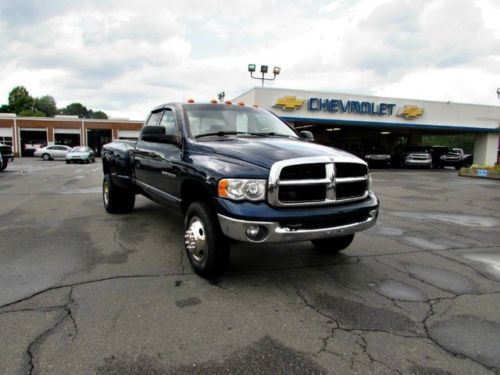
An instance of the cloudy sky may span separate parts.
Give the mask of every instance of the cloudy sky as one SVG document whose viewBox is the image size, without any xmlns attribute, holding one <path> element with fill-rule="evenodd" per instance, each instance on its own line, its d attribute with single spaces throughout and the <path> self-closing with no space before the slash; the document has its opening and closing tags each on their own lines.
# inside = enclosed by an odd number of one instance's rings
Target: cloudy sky
<svg viewBox="0 0 500 375">
<path fill-rule="evenodd" d="M 500 2 L 496 0 L 302 0 L 288 1 L 262 0 L 230 1 L 80 0 L 76 2 L 64 0 L 0 0 L 0 103 L 6 103 L 9 90 L 16 85 L 25 85 L 33 96 L 49 94 L 55 97 L 59 108 L 77 100 L 90 108 L 103 110 L 112 116 L 143 119 L 151 107 L 166 102 L 188 99 L 207 100 L 224 90 L 228 98 L 237 96 L 260 82 L 249 79 L 247 63 L 282 66 L 282 74 L 267 86 L 311 90 L 498 105 L 496 90 L 500 82 Z"/>
</svg>

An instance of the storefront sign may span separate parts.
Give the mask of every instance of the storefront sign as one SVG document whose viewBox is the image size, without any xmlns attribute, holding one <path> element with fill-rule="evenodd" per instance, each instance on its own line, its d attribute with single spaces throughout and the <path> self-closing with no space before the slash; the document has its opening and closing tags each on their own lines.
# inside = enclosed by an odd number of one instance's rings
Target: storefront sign
<svg viewBox="0 0 500 375">
<path fill-rule="evenodd" d="M 393 115 L 396 104 L 388 103 L 384 103 L 364 102 L 349 100 L 330 99 L 314 98 L 310 98 L 308 101 L 308 111 L 320 111 L 336 113 L 353 113 L 370 115 L 387 116 Z"/>
</svg>

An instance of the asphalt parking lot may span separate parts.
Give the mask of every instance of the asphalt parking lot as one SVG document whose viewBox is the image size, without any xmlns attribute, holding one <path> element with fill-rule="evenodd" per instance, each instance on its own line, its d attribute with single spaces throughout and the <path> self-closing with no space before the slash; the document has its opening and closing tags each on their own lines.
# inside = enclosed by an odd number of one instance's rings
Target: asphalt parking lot
<svg viewBox="0 0 500 375">
<path fill-rule="evenodd" d="M 193 274 L 183 251 L 182 218 L 143 198 L 138 198 L 135 211 L 128 215 L 107 215 L 103 209 L 100 194 L 101 164 L 77 165 L 19 158 L 0 174 L 0 374 L 162 374 L 207 373 L 314 374 L 327 373 L 484 374 L 500 372 L 500 182 L 458 177 L 455 170 L 433 171 L 418 170 L 374 171 L 374 186 L 383 206 L 377 226 L 357 236 L 350 248 L 335 256 L 317 254 L 309 243 L 266 246 L 234 245 L 229 274 L 209 282 Z"/>
</svg>

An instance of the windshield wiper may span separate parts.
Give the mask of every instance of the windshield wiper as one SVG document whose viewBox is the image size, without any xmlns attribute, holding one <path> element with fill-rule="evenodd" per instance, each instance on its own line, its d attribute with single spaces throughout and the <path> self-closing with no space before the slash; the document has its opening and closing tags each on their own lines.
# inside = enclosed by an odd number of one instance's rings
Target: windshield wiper
<svg viewBox="0 0 500 375">
<path fill-rule="evenodd" d="M 222 137 L 228 135 L 234 135 L 239 134 L 242 132 L 228 131 L 221 131 L 217 132 L 207 133 L 196 135 L 195 138 L 198 138 L 210 136 L 218 136 Z"/>
<path fill-rule="evenodd" d="M 270 136 L 275 137 L 280 137 L 297 138 L 290 135 L 282 134 L 283 133 L 267 132 L 247 132 L 225 131 L 218 131 L 220 132 L 215 132 L 200 134 L 195 136 L 195 138 L 207 137 L 210 136 L 217 136 L 221 137 L 229 135 L 236 135 L 253 136 L 266 137 Z"/>
<path fill-rule="evenodd" d="M 281 133 L 269 132 L 264 132 L 254 133 L 248 132 L 250 133 L 244 133 L 246 134 L 256 136 L 265 137 L 269 136 L 274 137 L 280 137 L 297 138 L 290 135 L 285 134 Z"/>
</svg>

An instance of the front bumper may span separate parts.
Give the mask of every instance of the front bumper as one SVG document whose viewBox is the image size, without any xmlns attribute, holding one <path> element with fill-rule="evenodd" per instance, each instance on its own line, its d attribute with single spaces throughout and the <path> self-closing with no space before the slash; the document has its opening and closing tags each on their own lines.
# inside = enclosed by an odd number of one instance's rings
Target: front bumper
<svg viewBox="0 0 500 375">
<path fill-rule="evenodd" d="M 370 198 L 362 204 L 354 204 L 341 208 L 333 208 L 328 216 L 316 216 L 315 213 L 316 208 L 309 208 L 308 213 L 304 212 L 302 217 L 294 215 L 293 220 L 288 220 L 284 217 L 270 217 L 266 219 L 246 219 L 242 217 L 238 218 L 231 217 L 220 213 L 218 215 L 219 221 L 222 231 L 226 236 L 239 241 L 254 243 L 281 243 L 312 240 L 329 238 L 348 235 L 370 228 L 375 224 L 378 216 L 378 200 L 374 195 L 370 194 Z M 356 211 L 357 219 L 347 223 L 328 225 L 329 222 L 335 221 L 335 219 L 347 217 L 353 213 Z M 259 234 L 256 236 L 249 236 L 248 233 L 249 228 L 259 228 Z M 297 225 L 297 223 L 302 223 L 306 225 Z M 319 210 L 324 211 L 326 207 Z"/>
<path fill-rule="evenodd" d="M 407 166 L 431 166 L 432 164 L 432 159 L 406 159 L 403 163 Z"/>
</svg>

